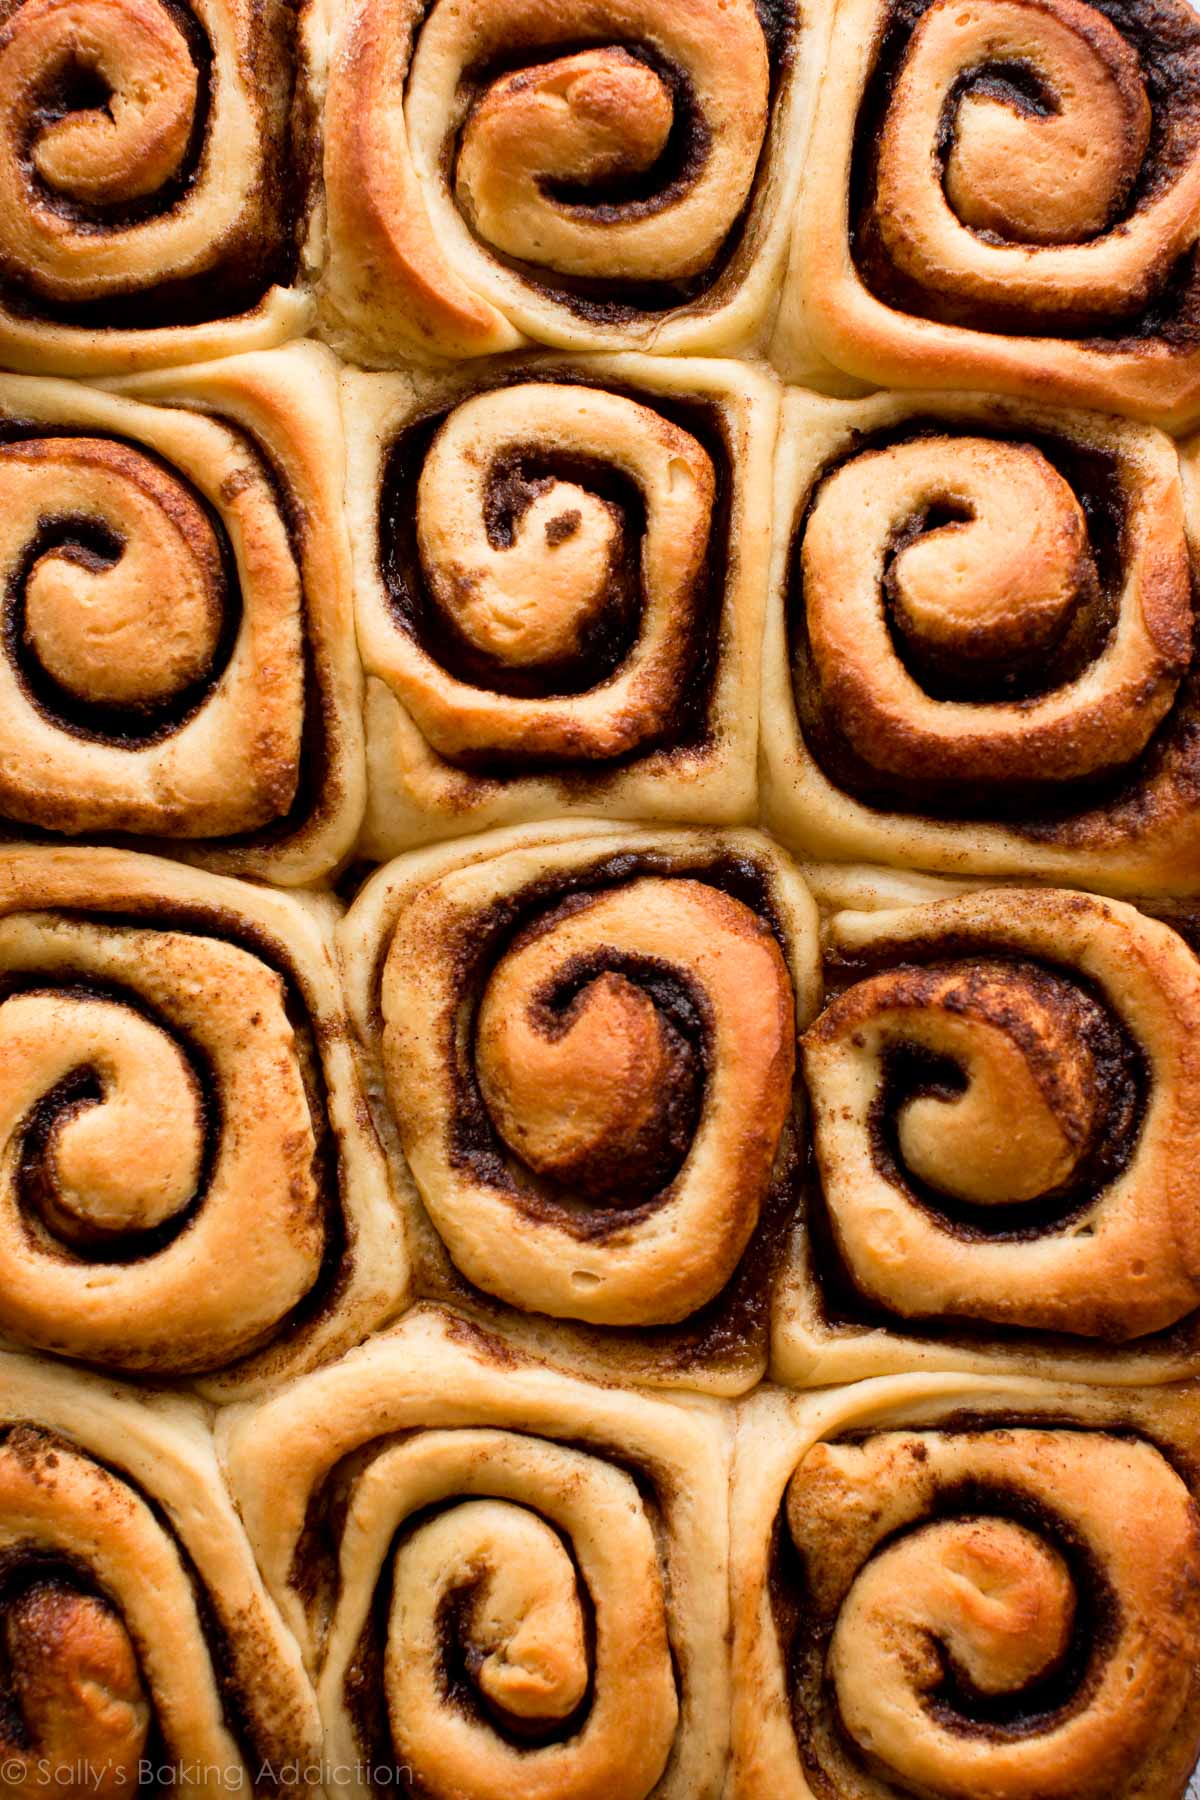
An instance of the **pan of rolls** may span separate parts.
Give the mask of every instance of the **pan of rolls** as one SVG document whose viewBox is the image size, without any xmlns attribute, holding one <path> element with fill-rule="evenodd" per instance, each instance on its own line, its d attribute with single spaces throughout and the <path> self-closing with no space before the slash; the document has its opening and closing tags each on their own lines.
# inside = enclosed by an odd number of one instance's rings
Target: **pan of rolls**
<svg viewBox="0 0 1200 1800">
<path fill-rule="evenodd" d="M 0 1798 L 170 1800 L 178 1792 L 447 1800 L 1200 1800 L 1200 544 L 1200 14 L 1185 0 L 0 0 Z"/>
</svg>

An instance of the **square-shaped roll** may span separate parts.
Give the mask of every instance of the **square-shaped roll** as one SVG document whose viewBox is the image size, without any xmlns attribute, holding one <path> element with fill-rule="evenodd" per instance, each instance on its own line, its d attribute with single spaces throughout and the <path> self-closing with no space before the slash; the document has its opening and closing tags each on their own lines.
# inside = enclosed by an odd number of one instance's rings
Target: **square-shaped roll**
<svg viewBox="0 0 1200 1800">
<path fill-rule="evenodd" d="M 732 1800 L 899 1800 L 917 1794 L 967 1800 L 1179 1800 L 1200 1746 L 1200 1522 L 1200 1395 L 1193 1383 L 1149 1396 L 1028 1381 L 912 1376 L 869 1381 L 796 1400 L 766 1387 L 740 1408 L 731 1513 L 731 1571 L 734 1617 Z"/>
<path fill-rule="evenodd" d="M 773 350 L 782 370 L 802 380 L 831 367 L 875 386 L 973 388 L 1108 410 L 1175 428 L 1200 419 L 1200 20 L 1186 0 L 844 0 L 838 5 L 806 163 L 787 284 Z"/>
<path fill-rule="evenodd" d="M 317 881 L 347 860 L 364 804 L 361 678 L 354 642 L 350 566 L 341 508 L 342 452 L 334 360 L 318 346 L 304 345 L 131 379 L 107 391 L 59 380 L 0 375 L 0 573 L 6 621 L 0 653 L 0 832 L 85 836 L 120 834 L 219 870 L 293 885 Z"/>
<path fill-rule="evenodd" d="M 0 365 L 33 373 L 114 374 L 266 347 L 305 330 L 311 303 L 297 283 L 300 233 L 307 203 L 308 123 L 293 107 L 298 55 L 296 18 L 286 0 L 191 0 L 13 0 L 0 22 Z"/>
<path fill-rule="evenodd" d="M 226 1409 L 217 1428 L 228 1478 L 268 1587 L 316 1674 L 328 1766 L 345 1770 L 340 1786 L 365 1800 L 395 1792 L 397 1769 L 421 1794 L 546 1797 L 575 1793 L 615 1800 L 719 1800 L 727 1771 L 729 1715 L 728 1485 L 732 1430 L 729 1414 L 701 1400 L 673 1401 L 577 1379 L 453 1313 L 419 1306 L 396 1327 L 259 1405 Z"/>
<path fill-rule="evenodd" d="M 826 0 L 510 0 L 336 0 L 304 9 L 309 105 L 322 122 L 321 204 L 308 250 L 317 273 L 320 330 L 347 359 L 373 366 L 489 355 L 537 343 L 568 349 L 709 353 L 747 344 L 774 313 L 829 20 Z"/>
<path fill-rule="evenodd" d="M 802 1127 L 795 1087 L 796 1036 L 817 1009 L 816 909 L 788 857 L 753 831 L 666 831 L 578 822 L 502 831 L 401 857 L 372 877 L 345 918 L 339 937 L 351 1019 L 366 1056 L 378 1128 L 408 1189 L 417 1291 L 498 1324 L 540 1353 L 607 1378 L 728 1393 L 743 1392 L 765 1373 L 769 1299 L 786 1229 L 797 1208 Z"/>
<path fill-rule="evenodd" d="M 771 462 L 777 430 L 777 390 L 769 376 L 730 362 L 622 358 L 511 360 L 436 377 L 346 374 L 342 388 L 349 448 L 347 502 L 355 563 L 359 637 L 367 679 L 369 799 L 363 842 L 367 854 L 382 858 L 423 840 L 521 820 L 574 813 L 726 823 L 748 818 L 754 807 L 758 661 L 769 552 Z"/>
<path fill-rule="evenodd" d="M 1018 1373 L 1130 1386 L 1168 1382 L 1200 1372 L 1200 965 L 1194 916 L 1173 911 L 1163 920 L 1124 902 L 1069 889 L 963 884 L 853 867 L 803 868 L 822 913 L 822 1010 L 800 1038 L 798 1060 L 810 1142 L 802 1204 L 774 1295 L 771 1375 L 788 1385 L 813 1386 L 906 1370 Z"/>
<path fill-rule="evenodd" d="M 763 811 L 766 822 L 791 846 L 824 858 L 855 859 L 964 874 L 1036 877 L 1126 894 L 1195 892 L 1200 885 L 1200 660 L 1193 606 L 1197 451 L 1146 425 L 983 395 L 883 394 L 849 402 L 793 391 L 786 397 L 777 469 L 775 554 L 763 660 Z"/>
<path fill-rule="evenodd" d="M 0 1123 L 5 1151 L 0 1190 L 0 1333 L 10 1343 L 125 1373 L 186 1378 L 213 1400 L 248 1394 L 336 1354 L 394 1315 L 408 1297 L 408 1261 L 400 1214 L 367 1109 L 334 968 L 332 934 L 339 908 L 329 896 L 293 896 L 118 849 L 18 849 L 0 851 Z"/>
</svg>

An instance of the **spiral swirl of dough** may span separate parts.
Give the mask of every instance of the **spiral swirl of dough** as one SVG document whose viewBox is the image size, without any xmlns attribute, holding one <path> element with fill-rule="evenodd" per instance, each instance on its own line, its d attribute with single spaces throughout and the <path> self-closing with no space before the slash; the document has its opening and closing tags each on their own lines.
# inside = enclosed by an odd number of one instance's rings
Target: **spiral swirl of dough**
<svg viewBox="0 0 1200 1800">
<path fill-rule="evenodd" d="M 808 1032 L 802 1044 L 817 1156 L 834 1235 L 856 1289 L 890 1311 L 911 1318 L 967 1318 L 1123 1341 L 1167 1328 L 1195 1309 L 1200 1296 L 1196 1142 L 1200 968 L 1182 938 L 1123 903 L 1056 891 L 997 890 L 876 915 L 840 914 L 833 921 L 834 966 L 853 978 Z"/>
<path fill-rule="evenodd" d="M 747 198 L 766 122 L 767 58 L 761 32 L 750 6 L 698 4 L 667 10 L 656 0 L 624 0 L 614 8 L 583 0 L 569 17 L 561 7 L 534 6 L 517 30 L 531 49 L 550 28 L 559 36 L 587 37 L 599 29 L 671 59 L 664 72 L 617 44 L 564 56 L 498 77 L 485 87 L 464 120 L 455 177 L 455 196 L 479 237 L 510 256 L 566 274 L 651 281 L 697 276 L 709 265 Z M 413 116 L 419 117 L 419 95 L 446 100 L 464 67 L 477 66 L 511 45 L 511 20 L 501 26 L 494 6 L 479 4 L 465 11 L 442 9 L 426 22 L 414 62 Z M 622 197 L 621 185 L 649 175 L 665 156 L 683 97 L 696 114 L 695 142 L 667 183 L 643 197 Z M 414 150 L 418 167 L 428 167 L 436 131 L 418 132 Z M 437 120 L 431 104 L 423 117 Z"/>
<path fill-rule="evenodd" d="M 896 275 L 910 283 L 934 317 L 1018 322 L 1021 329 L 1087 328 L 1088 323 L 1135 315 L 1147 305 L 1195 239 L 1200 196 L 1200 103 L 1182 82 L 1176 97 L 1163 97 L 1154 153 L 1149 155 L 1155 112 L 1137 47 L 1103 11 L 1080 0 L 934 1 L 919 17 L 893 88 L 879 137 L 869 231 Z"/>
<path fill-rule="evenodd" d="M 382 978 L 383 1056 L 389 1100 L 425 1207 L 456 1268 L 481 1290 L 520 1308 L 603 1325 L 671 1323 L 685 1318 L 723 1289 L 751 1237 L 770 1185 L 783 1127 L 791 1109 L 796 1004 L 789 969 L 769 923 L 746 903 L 700 877 L 650 873 L 576 892 L 568 878 L 556 906 L 550 894 L 522 902 L 502 859 L 491 869 L 453 871 L 415 895 L 390 941 Z M 515 911 L 517 930 L 482 957 L 476 940 L 486 889 Z"/>
<path fill-rule="evenodd" d="M 774 606 L 763 659 L 763 816 L 784 840 L 816 856 L 971 874 L 1031 877 L 1130 895 L 1194 892 L 1200 840 L 1194 798 L 1200 767 L 1200 680 L 1192 592 L 1196 473 L 1192 453 L 1153 427 L 999 397 L 889 394 L 845 403 L 794 394 L 785 412 Z"/>
<path fill-rule="evenodd" d="M 587 1800 L 643 1800 L 663 1772 L 679 1719 L 661 1576 L 651 1523 L 629 1474 L 595 1457 L 508 1430 L 426 1431 L 376 1455 L 350 1496 L 345 1529 L 354 1545 L 353 1575 L 341 1594 L 320 1693 L 328 1713 L 344 1685 L 349 1657 L 372 1627 L 371 1601 L 383 1571 L 392 1564 L 383 1681 L 391 1753 L 432 1794 L 484 1800 L 511 1790 L 542 1800 L 568 1792 Z M 640 1722 L 635 1742 L 624 1727 L 634 1705 Z M 397 1534 L 416 1513 L 424 1517 L 394 1547 Z"/>
<path fill-rule="evenodd" d="M 181 471 L 118 439 L 88 433 L 17 437 L 0 445 L 0 577 L 6 593 L 6 656 L 0 660 L 0 808 L 14 821 L 68 831 L 117 830 L 194 839 L 252 831 L 286 815 L 299 786 L 304 682 L 300 577 L 285 521 L 263 470 L 246 464 L 246 450 L 219 426 L 196 420 L 191 450 L 210 452 L 202 491 Z M 242 478 L 217 508 L 222 483 L 239 463 Z"/>
<path fill-rule="evenodd" d="M 0 35 L 0 345 L 16 367 L 94 370 L 215 353 L 221 334 L 203 323 L 249 310 L 272 294 L 260 321 L 230 330 L 229 342 L 273 342 L 285 333 L 284 315 L 300 303 L 270 286 L 283 270 L 286 208 L 284 26 L 278 14 L 204 0 L 188 10 L 155 0 L 21 0 L 6 9 Z"/>
<path fill-rule="evenodd" d="M 1032 444 L 961 435 L 919 437 L 854 456 L 829 475 L 817 490 L 799 544 L 805 627 L 797 679 L 800 708 L 814 740 L 857 792 L 931 794 L 977 812 L 997 795 L 1034 793 L 1134 765 L 1170 712 L 1192 658 L 1191 582 L 1177 470 L 1130 454 L 1121 469 L 1126 508 L 1119 591 L 1101 575 L 1083 502 L 1043 450 Z"/>
<path fill-rule="evenodd" d="M 484 393 L 458 405 L 440 426 L 422 465 L 416 500 L 420 595 L 394 584 L 391 616 L 364 618 L 368 654 L 437 752 L 465 767 L 605 761 L 654 745 L 676 722 L 698 651 L 716 479 L 711 459 L 697 440 L 645 405 L 605 390 L 535 382 Z"/>
<path fill-rule="evenodd" d="M 1200 197 L 1200 105 L 1183 100 L 1161 155 L 1167 180 L 1139 183 L 1151 136 L 1151 105 L 1137 50 L 1098 8 L 1079 0 L 933 1 L 916 27 L 881 130 L 872 222 L 891 261 L 938 313 L 978 315 L 990 307 L 1032 322 L 1120 317 L 1141 310 L 1195 237 Z M 929 153 L 946 138 L 945 159 Z"/>
<path fill-rule="evenodd" d="M 0 1210 L 0 1327 L 27 1344 L 125 1368 L 178 1372 L 217 1368 L 259 1345 L 310 1289 L 320 1268 L 325 1232 L 313 1123 L 280 975 L 238 946 L 184 931 L 148 930 L 25 913 L 0 921 L 0 950 L 7 990 L 0 1004 L 0 1126 L 4 1174 Z"/>
<path fill-rule="evenodd" d="M 209 1398 L 241 1397 L 355 1343 L 404 1301 L 408 1268 L 385 1165 L 367 1114 L 331 957 L 335 906 L 326 896 L 292 896 L 188 868 L 178 862 L 98 847 L 50 849 L 17 846 L 0 852 L 0 1334 L 37 1349 L 120 1370 L 187 1376 Z"/>
<path fill-rule="evenodd" d="M 319 1752 L 316 1700 L 307 1686 L 298 1652 L 274 1617 L 219 1473 L 203 1411 L 196 1401 L 114 1385 L 75 1370 L 5 1353 L 0 1360 L 0 1752 L 6 1796 L 23 1800 L 50 1786 L 72 1800 L 171 1785 L 204 1768 L 220 1769 L 240 1787 L 267 1757 L 309 1757 Z"/>
<path fill-rule="evenodd" d="M 626 1388 L 581 1381 L 454 1314 L 419 1305 L 394 1328 L 254 1407 L 227 1410 L 219 1426 L 223 1463 L 268 1585 L 316 1671 L 327 1763 L 360 1766 L 363 1794 L 394 1788 L 397 1768 L 429 1800 L 492 1800 L 516 1792 L 536 1800 L 718 1800 L 725 1775 L 728 1601 L 723 1582 L 727 1537 L 728 1438 L 714 1412 L 681 1408 Z"/>
<path fill-rule="evenodd" d="M 8 18 L 0 53 L 0 87 L 15 103 L 5 106 L 0 165 L 0 266 L 20 272 L 49 299 L 62 301 L 136 286 L 138 261 L 160 274 L 165 239 L 195 237 L 195 221 L 155 218 L 149 228 L 109 230 L 96 242 L 97 215 L 128 209 L 180 177 L 190 148 L 201 80 L 186 34 L 168 9 L 153 0 L 28 0 Z M 81 96 L 89 78 L 97 90 L 89 106 Z"/>
<path fill-rule="evenodd" d="M 702 288 L 719 277 L 726 247 L 751 196 L 768 127 L 769 57 L 762 24 L 751 0 L 530 0 L 518 13 L 488 0 L 425 7 L 408 0 L 372 0 L 357 7 L 336 46 L 330 72 L 325 133 L 325 171 L 334 262 L 331 298 L 378 355 L 400 334 L 439 354 L 476 354 L 544 336 L 545 313 L 563 309 L 566 328 L 624 307 L 635 319 L 646 295 Z"/>
<path fill-rule="evenodd" d="M 1046 0 L 844 0 L 834 19 L 808 163 L 773 352 L 783 373 L 806 382 L 829 365 L 877 388 L 999 393 L 1080 406 L 1173 428 L 1192 428 L 1200 417 L 1200 22 L 1186 0 Z"/>
<path fill-rule="evenodd" d="M 1059 1800 L 1177 1793 L 1187 1773 L 1176 1734 L 1190 1696 L 1194 1647 L 1200 1624 L 1200 1536 L 1189 1490 L 1162 1453 L 1143 1440 L 1089 1430 L 878 1431 L 858 1443 L 821 1442 L 806 1453 L 787 1489 L 786 1527 L 805 1564 L 808 1586 L 792 1703 L 830 1795 L 1006 1796 L 1006 1800 Z M 1129 1529 L 1134 1519 L 1154 1520 L 1152 1534 Z M 828 1717 L 831 1688 L 841 1729 Z"/>
</svg>

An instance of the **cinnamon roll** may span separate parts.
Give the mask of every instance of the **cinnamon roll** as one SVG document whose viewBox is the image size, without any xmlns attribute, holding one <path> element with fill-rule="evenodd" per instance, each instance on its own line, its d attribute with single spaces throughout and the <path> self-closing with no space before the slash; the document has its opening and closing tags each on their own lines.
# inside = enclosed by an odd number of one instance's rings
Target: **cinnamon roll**
<svg viewBox="0 0 1200 1800">
<path fill-rule="evenodd" d="M 355 556 L 359 635 L 366 672 L 369 793 L 363 848 L 384 858 L 424 839 L 527 819 L 575 813 L 731 822 L 749 818 L 755 802 L 756 675 L 767 573 L 771 463 L 777 426 L 777 391 L 770 379 L 735 364 L 624 356 L 566 364 L 546 359 L 443 377 L 346 375 L 343 390 L 349 449 L 348 509 Z"/>
<path fill-rule="evenodd" d="M 1026 1381 L 999 1384 L 972 1377 L 908 1377 L 865 1382 L 798 1400 L 764 1389 L 741 1410 L 731 1510 L 734 1668 L 732 1800 L 930 1800 L 1180 1800 L 1200 1744 L 1200 1532 L 1196 1387 L 1139 1396 Z"/>
<path fill-rule="evenodd" d="M 746 0 L 527 0 L 519 9 L 497 0 L 346 0 L 307 15 L 316 106 L 324 110 L 324 266 L 319 293 L 322 329 L 344 355 L 369 364 L 479 356 L 538 342 L 569 348 L 712 351 L 749 338 L 777 294 L 827 22 L 827 6 Z"/>
<path fill-rule="evenodd" d="M 115 834 L 169 844 L 173 853 L 228 873 L 265 876 L 286 886 L 319 879 L 349 857 L 364 803 L 360 670 L 354 648 L 349 557 L 341 514 L 341 458 L 333 358 L 316 346 L 297 346 L 187 371 L 132 378 L 113 393 L 55 380 L 0 376 L 0 565 L 5 618 L 0 663 L 0 828 L 7 836 Z"/>
<path fill-rule="evenodd" d="M 226 1409 L 218 1426 L 228 1476 L 270 1591 L 316 1672 L 328 1767 L 346 1769 L 348 1789 L 366 1795 L 393 1792 L 398 1779 L 430 1800 L 552 1800 L 717 1800 L 725 1776 L 728 1743 L 727 1420 L 720 1412 L 587 1383 L 526 1358 L 510 1344 L 455 1316 L 419 1307 L 393 1330 L 258 1406 Z"/>
<path fill-rule="evenodd" d="M 247 1391 L 337 1353 L 388 1317 L 405 1298 L 406 1263 L 400 1225 L 350 1049 L 330 948 L 336 905 L 325 897 L 292 898 L 150 858 L 115 851 L 15 849 L 0 853 L 0 1329 L 10 1342 L 116 1369 L 191 1376 L 213 1398 Z"/>
<path fill-rule="evenodd" d="M 1200 19 L 1183 0 L 847 0 L 837 8 L 801 199 L 776 347 L 781 366 L 796 374 L 820 361 L 875 385 L 985 389 L 1105 409 L 1173 427 L 1200 419 Z"/>
<path fill-rule="evenodd" d="M 106 1384 L 70 1369 L 0 1353 L 0 1774 L 8 1800 L 30 1800 L 38 1792 L 111 1800 L 124 1791 L 156 1800 L 180 1788 L 273 1793 L 266 1768 L 320 1766 L 320 1721 L 298 1649 L 268 1597 L 218 1467 L 204 1410 L 196 1401 Z"/>
<path fill-rule="evenodd" d="M 280 342 L 305 330 L 310 304 L 296 283 L 306 150 L 291 117 L 297 47 L 294 11 L 280 0 L 187 0 L 8 0 L 0 12 L 0 365 L 33 373 L 106 374 L 187 362 Z"/>
<path fill-rule="evenodd" d="M 380 1130 L 411 1174 L 418 1291 L 446 1300 L 575 1366 L 640 1382 L 740 1392 L 765 1368 L 766 1310 L 784 1228 L 797 1202 L 799 1132 L 793 1090 L 796 1034 L 817 1009 L 816 913 L 802 882 L 771 843 L 751 832 L 666 832 L 578 823 L 504 832 L 399 859 L 369 881 L 340 928 L 350 1016 L 373 1066 Z"/>
<path fill-rule="evenodd" d="M 783 839 L 819 856 L 860 858 L 954 872 L 1035 876 L 1122 893 L 1191 893 L 1200 885 L 1200 739 L 1192 535 L 1198 519 L 1191 459 L 1154 428 L 981 397 L 884 396 L 844 403 L 796 393 L 787 402 L 777 487 L 777 543 L 764 657 L 764 815 Z"/>
<path fill-rule="evenodd" d="M 811 1141 L 803 1210 L 774 1299 L 772 1371 L 781 1382 L 807 1386 L 906 1369 L 1017 1370 L 1119 1384 L 1161 1383 L 1200 1370 L 1200 1143 L 1194 1141 L 1200 1113 L 1200 962 L 1182 934 L 1124 902 L 1055 889 L 983 888 L 933 898 L 907 877 L 811 868 L 804 871 L 825 911 L 824 1009 L 799 1041 Z"/>
</svg>

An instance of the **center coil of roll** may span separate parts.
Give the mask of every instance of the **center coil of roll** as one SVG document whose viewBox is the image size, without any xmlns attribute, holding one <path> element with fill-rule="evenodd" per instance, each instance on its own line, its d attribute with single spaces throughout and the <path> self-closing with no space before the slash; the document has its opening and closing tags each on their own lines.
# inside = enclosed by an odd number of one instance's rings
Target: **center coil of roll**
<svg viewBox="0 0 1200 1800">
<path fill-rule="evenodd" d="M 389 677 L 424 734 L 442 755 L 470 769 L 523 768 L 614 759 L 644 750 L 669 737 L 691 705 L 688 680 L 700 672 L 712 626 L 709 590 L 717 471 L 703 443 L 646 403 L 604 390 L 545 382 L 498 389 L 463 402 L 439 423 L 422 456 L 415 494 L 415 533 L 411 533 L 412 445 L 398 443 L 382 487 L 380 525 L 381 567 L 398 629 L 389 646 Z"/>
<path fill-rule="evenodd" d="M 793 565 L 793 648 L 796 704 L 807 740 L 838 783 L 873 804 L 930 808 L 936 814 L 1009 817 L 1014 801 L 1034 810 L 1100 798 L 1144 758 L 1184 697 L 1194 648 L 1191 582 L 1177 475 L 1127 456 L 1082 458 L 1067 445 L 929 432 L 850 456 L 819 482 L 797 533 Z"/>
<path fill-rule="evenodd" d="M 415 162 L 435 191 L 442 134 L 448 130 L 453 147 L 448 196 L 479 241 L 536 277 L 540 270 L 587 282 L 659 285 L 699 278 L 713 265 L 748 200 L 766 130 L 770 71 L 763 31 L 750 0 L 693 6 L 684 20 L 658 0 L 620 0 L 602 7 L 586 0 L 550 7 L 540 0 L 514 19 L 484 0 L 463 7 L 434 6 L 416 36 L 405 109 Z"/>
<path fill-rule="evenodd" d="M 347 1523 L 364 1548 L 335 1615 L 325 1685 L 344 1692 L 362 1744 L 409 1769 L 430 1791 L 486 1800 L 511 1783 L 536 1800 L 566 1791 L 640 1800 L 653 1789 L 670 1753 L 679 1713 L 663 1583 L 650 1515 L 629 1473 L 578 1449 L 507 1430 L 423 1430 L 401 1446 L 378 1449 L 349 1492 Z M 642 1727 L 634 1744 L 624 1726 L 630 1704 L 637 1704 Z"/>
<path fill-rule="evenodd" d="M 1116 1792 L 1169 1744 L 1185 1703 L 1191 1674 L 1181 1647 L 1200 1619 L 1200 1541 L 1187 1487 L 1150 1443 L 1093 1432 L 981 1425 L 977 1431 L 878 1431 L 857 1442 L 820 1443 L 806 1453 L 788 1487 L 782 1529 L 805 1570 L 790 1634 L 796 1660 L 792 1703 L 813 1770 L 854 1793 L 862 1766 L 902 1793 L 947 1796 L 1002 1786 L 1016 1800 L 1070 1800 L 1086 1791 Z M 1147 1559 L 1128 1520 L 1151 1511 L 1155 1520 L 1155 1554 Z"/>
<path fill-rule="evenodd" d="M 885 49 L 865 111 L 875 128 L 861 137 L 859 155 L 865 196 L 856 255 L 869 282 L 910 311 L 974 327 L 1010 331 L 1089 332 L 1135 318 L 1188 262 L 1200 189 L 1200 104 L 1191 85 L 1174 77 L 1173 50 L 1196 26 L 1186 8 L 1148 7 L 1144 18 L 1068 0 L 1032 5 L 1019 0 L 966 5 L 934 0 Z"/>
<path fill-rule="evenodd" d="M 862 1297 L 908 1319 L 971 1320 L 1124 1341 L 1169 1328 L 1194 1311 L 1200 1296 L 1192 1133 L 1198 1076 L 1191 1047 L 1200 1017 L 1200 980 L 1192 953 L 1174 932 L 1123 904 L 1051 891 L 996 891 L 887 915 L 847 916 L 831 972 L 849 981 L 805 1036 L 802 1050 L 824 1206 L 849 1279 Z"/>
<path fill-rule="evenodd" d="M 704 880 L 647 875 L 564 895 L 559 904 L 518 910 L 516 929 L 471 951 L 465 979 L 458 932 L 471 933 L 470 914 L 453 918 L 453 878 L 426 903 L 441 939 L 436 956 L 419 969 L 403 946 L 424 928 L 413 916 L 391 949 L 384 975 L 384 1056 L 390 1094 L 423 1199 L 457 1268 L 484 1291 L 523 1307 L 600 1324 L 675 1322 L 720 1292 L 745 1249 L 765 1201 L 792 1099 L 795 1017 L 791 978 L 772 928 L 745 903 Z M 514 1214 L 527 1228 L 513 1235 Z M 431 1021 L 431 993 L 441 1022 Z"/>
</svg>

